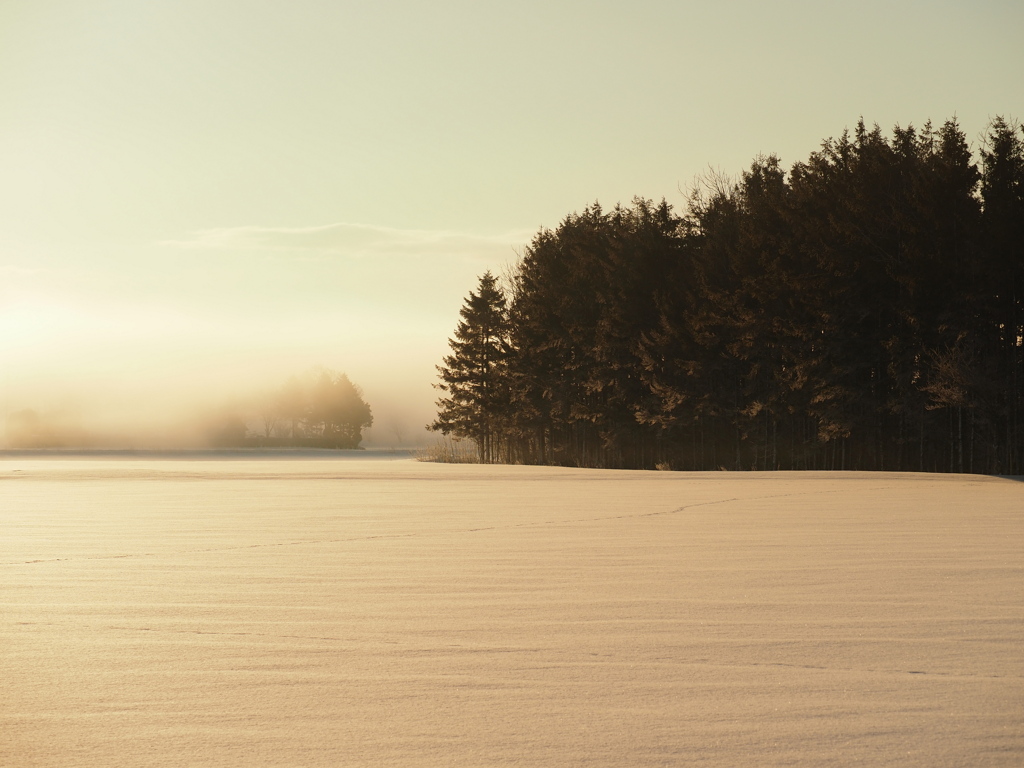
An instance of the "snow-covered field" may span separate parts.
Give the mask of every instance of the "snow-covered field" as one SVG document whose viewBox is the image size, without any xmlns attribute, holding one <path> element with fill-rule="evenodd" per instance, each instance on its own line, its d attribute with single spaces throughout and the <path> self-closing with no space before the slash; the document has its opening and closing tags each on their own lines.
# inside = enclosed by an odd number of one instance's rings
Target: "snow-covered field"
<svg viewBox="0 0 1024 768">
<path fill-rule="evenodd" d="M 410 461 L 240 458 L 92 459 L 8 457 L 0 462 L 0 765 L 5 766 L 805 766 L 1019 766 L 1024 764 L 1024 483 L 987 477 L 848 473 L 667 473 L 439 465 Z"/>
</svg>

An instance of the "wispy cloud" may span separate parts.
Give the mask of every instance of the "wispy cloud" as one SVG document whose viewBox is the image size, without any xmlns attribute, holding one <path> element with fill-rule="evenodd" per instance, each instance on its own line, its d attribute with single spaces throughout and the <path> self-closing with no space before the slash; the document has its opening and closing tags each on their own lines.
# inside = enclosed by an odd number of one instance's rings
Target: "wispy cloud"
<svg viewBox="0 0 1024 768">
<path fill-rule="evenodd" d="M 249 226 L 200 230 L 182 239 L 161 241 L 160 245 L 165 246 L 208 251 L 255 251 L 327 256 L 336 255 L 349 257 L 398 255 L 407 256 L 430 256 L 441 255 L 469 257 L 491 262 L 496 257 L 506 260 L 531 239 L 533 233 L 526 230 L 487 235 L 446 230 L 401 229 L 362 224 L 340 222 L 319 226 L 288 228 Z"/>
</svg>

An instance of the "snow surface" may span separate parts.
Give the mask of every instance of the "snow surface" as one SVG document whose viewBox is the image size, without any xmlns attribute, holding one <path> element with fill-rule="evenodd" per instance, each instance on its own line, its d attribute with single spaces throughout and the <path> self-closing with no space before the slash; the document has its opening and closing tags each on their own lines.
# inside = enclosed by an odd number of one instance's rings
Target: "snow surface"
<svg viewBox="0 0 1024 768">
<path fill-rule="evenodd" d="M 664 473 L 426 464 L 408 460 L 40 458 L 17 456 L 0 461 L 0 766 L 34 766 L 1021 766 L 1024 753 L 1024 482 L 989 477 L 866 473 Z"/>
</svg>

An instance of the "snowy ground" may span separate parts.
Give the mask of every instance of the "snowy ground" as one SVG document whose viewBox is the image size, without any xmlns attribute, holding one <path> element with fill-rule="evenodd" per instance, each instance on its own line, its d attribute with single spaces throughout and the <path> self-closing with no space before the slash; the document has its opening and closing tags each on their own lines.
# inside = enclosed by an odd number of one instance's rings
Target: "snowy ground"
<svg viewBox="0 0 1024 768">
<path fill-rule="evenodd" d="M 984 477 L 850 473 L 666 473 L 437 465 L 373 455 L 361 460 L 218 458 L 5 458 L 0 461 L 0 765 L 7 766 L 822 766 L 1019 766 L 1024 764 L 1024 482 Z"/>
</svg>

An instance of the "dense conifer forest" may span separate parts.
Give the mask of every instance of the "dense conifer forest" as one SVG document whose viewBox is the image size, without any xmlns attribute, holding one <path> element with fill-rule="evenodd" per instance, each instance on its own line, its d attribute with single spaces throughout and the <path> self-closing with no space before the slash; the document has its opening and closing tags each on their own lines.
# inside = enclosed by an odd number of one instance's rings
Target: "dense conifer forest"
<svg viewBox="0 0 1024 768">
<path fill-rule="evenodd" d="M 775 156 L 758 158 L 737 180 L 709 176 L 696 186 L 683 213 L 642 198 L 607 211 L 595 204 L 536 234 L 511 274 L 500 280 L 488 272 L 467 299 L 440 374 L 437 431 L 475 440 L 481 460 L 597 467 L 696 469 L 852 469 L 1023 474 L 1024 468 L 1024 136 L 1018 123 L 998 117 L 990 123 L 976 158 L 955 119 L 937 127 L 896 128 L 890 137 L 861 123 L 786 171 Z"/>
</svg>

